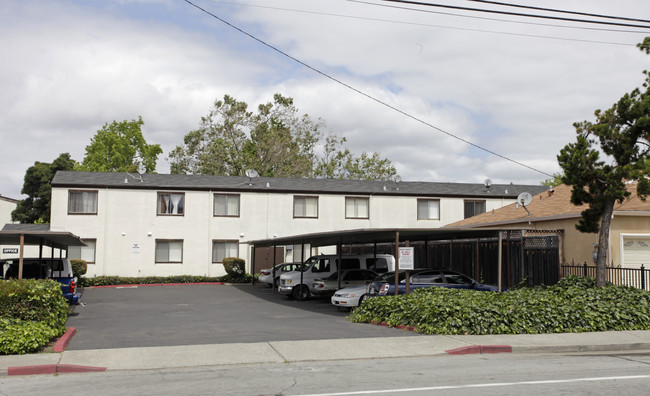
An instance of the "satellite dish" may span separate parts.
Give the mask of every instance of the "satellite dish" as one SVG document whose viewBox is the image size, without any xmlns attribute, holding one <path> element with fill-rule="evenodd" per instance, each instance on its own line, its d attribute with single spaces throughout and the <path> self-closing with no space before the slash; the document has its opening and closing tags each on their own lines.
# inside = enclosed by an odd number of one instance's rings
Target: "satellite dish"
<svg viewBox="0 0 650 396">
<path fill-rule="evenodd" d="M 256 170 L 252 169 L 249 169 L 245 171 L 245 175 L 250 178 L 254 178 L 259 176 L 258 172 Z"/>
<path fill-rule="evenodd" d="M 392 179 L 395 183 L 400 183 L 402 180 L 401 176 L 397 174 L 393 176 Z"/>
<path fill-rule="evenodd" d="M 530 193 L 526 192 L 523 192 L 519 194 L 517 198 L 517 202 L 521 204 L 521 205 L 525 207 L 529 205 L 532 201 L 532 196 Z"/>
<path fill-rule="evenodd" d="M 491 178 L 490 180 L 489 178 L 484 180 L 484 185 L 488 190 L 491 187 L 492 183 Z"/>
</svg>

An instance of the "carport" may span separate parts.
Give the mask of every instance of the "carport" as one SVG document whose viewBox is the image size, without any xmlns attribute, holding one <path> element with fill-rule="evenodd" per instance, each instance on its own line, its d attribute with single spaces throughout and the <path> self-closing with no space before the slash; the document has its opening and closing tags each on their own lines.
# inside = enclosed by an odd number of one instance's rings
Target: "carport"
<svg viewBox="0 0 650 396">
<path fill-rule="evenodd" d="M 255 262 L 255 247 L 274 247 L 292 245 L 310 245 L 310 247 L 336 246 L 337 255 L 342 256 L 343 246 L 360 245 L 371 246 L 376 254 L 378 245 L 383 244 L 392 246 L 391 253 L 399 260 L 399 250 L 395 246 L 419 246 L 420 257 L 418 262 L 425 263 L 422 267 L 439 267 L 452 268 L 455 260 L 473 260 L 471 267 L 471 275 L 476 278 L 481 274 L 502 289 L 526 279 L 532 284 L 544 283 L 549 284 L 557 282 L 559 275 L 559 248 L 560 240 L 558 232 L 552 231 L 519 230 L 491 228 L 438 228 L 434 229 L 360 229 L 307 234 L 244 242 L 252 246 L 252 262 Z M 544 248 L 548 268 L 540 276 L 534 275 L 540 272 L 534 268 L 539 261 L 532 260 L 526 252 L 527 247 L 531 245 L 531 241 L 551 238 Z M 444 246 L 448 253 L 433 255 L 430 246 Z M 491 244 L 492 253 L 488 254 L 482 251 L 480 245 Z M 463 244 L 467 246 L 461 250 L 456 247 Z M 461 272 L 467 273 L 470 271 L 461 268 Z M 273 267 L 277 264 L 274 256 Z M 301 257 L 303 263 L 307 257 Z"/>
<path fill-rule="evenodd" d="M 50 231 L 49 224 L 6 224 L 0 232 L 0 245 L 18 245 L 19 261 L 19 268 L 18 279 L 22 278 L 23 269 L 24 247 L 27 245 L 34 245 L 39 246 L 39 259 L 43 260 L 43 247 L 47 246 L 51 248 L 51 258 L 54 259 L 54 249 L 59 249 L 59 258 L 63 258 L 63 251 L 67 252 L 68 246 L 86 246 L 86 244 L 77 236 L 69 232 L 61 231 Z"/>
</svg>

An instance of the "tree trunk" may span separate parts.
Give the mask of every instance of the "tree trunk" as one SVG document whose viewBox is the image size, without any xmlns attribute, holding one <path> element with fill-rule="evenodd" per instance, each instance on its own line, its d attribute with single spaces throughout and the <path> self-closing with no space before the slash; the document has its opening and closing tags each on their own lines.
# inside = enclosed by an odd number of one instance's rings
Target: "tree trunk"
<svg viewBox="0 0 650 396">
<path fill-rule="evenodd" d="M 608 200 L 605 204 L 600 229 L 597 255 L 596 272 L 596 287 L 603 287 L 606 283 L 606 276 L 607 256 L 609 241 L 610 228 L 615 200 Z"/>
</svg>

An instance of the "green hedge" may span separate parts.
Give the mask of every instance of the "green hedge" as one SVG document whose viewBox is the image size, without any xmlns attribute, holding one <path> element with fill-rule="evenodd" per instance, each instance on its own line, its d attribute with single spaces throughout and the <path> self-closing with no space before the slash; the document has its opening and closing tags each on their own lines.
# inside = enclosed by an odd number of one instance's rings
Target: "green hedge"
<svg viewBox="0 0 650 396">
<path fill-rule="evenodd" d="M 49 280 L 13 280 L 0 282 L 0 354 L 22 354 L 40 351 L 52 339 L 64 333 L 68 313 L 69 305 L 63 297 L 59 282 Z"/>
<path fill-rule="evenodd" d="M 74 277 L 80 277 L 86 274 L 87 270 L 87 263 L 85 260 L 75 259 L 71 259 L 70 261 Z"/>
<path fill-rule="evenodd" d="M 380 297 L 367 300 L 349 316 L 352 322 L 386 323 L 392 326 L 402 325 L 415 327 L 416 331 L 426 334 L 531 334 L 619 330 L 650 330 L 650 293 L 635 288 L 609 285 L 602 288 L 595 288 L 593 279 L 572 276 L 551 287 L 525 288 L 502 293 L 438 288 L 419 289 L 409 295 Z"/>
<path fill-rule="evenodd" d="M 220 282 L 226 282 L 230 283 L 235 282 L 227 275 L 220 277 L 195 276 L 191 275 L 180 275 L 178 276 L 160 277 L 156 276 L 146 277 L 130 277 L 108 276 L 100 276 L 88 278 L 83 277 L 79 279 L 79 286 L 83 287 L 115 285 L 142 284 L 159 284 L 182 283 L 197 283 Z M 240 277 L 235 281 L 246 283 L 251 282 L 252 277 L 249 273 L 244 278 Z"/>
</svg>

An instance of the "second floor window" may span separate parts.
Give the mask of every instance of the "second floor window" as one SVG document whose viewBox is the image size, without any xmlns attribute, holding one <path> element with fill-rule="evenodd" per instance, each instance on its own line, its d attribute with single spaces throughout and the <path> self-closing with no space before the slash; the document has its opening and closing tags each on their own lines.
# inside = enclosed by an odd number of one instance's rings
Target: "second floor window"
<svg viewBox="0 0 650 396">
<path fill-rule="evenodd" d="M 432 199 L 417 199 L 417 220 L 440 220 L 440 201 Z"/>
<path fill-rule="evenodd" d="M 69 191 L 68 208 L 68 214 L 97 214 L 97 191 Z"/>
<path fill-rule="evenodd" d="M 464 201 L 464 218 L 468 218 L 482 213 L 485 213 L 486 209 L 486 201 Z"/>
<path fill-rule="evenodd" d="M 240 199 L 239 195 L 231 194 L 233 195 L 223 194 L 214 194 L 214 216 L 224 216 L 239 217 L 240 209 Z"/>
<path fill-rule="evenodd" d="M 157 212 L 158 214 L 167 215 L 184 215 L 184 193 L 158 193 Z"/>
<path fill-rule="evenodd" d="M 303 197 L 296 196 L 294 199 L 294 218 L 318 218 L 318 197 Z"/>
<path fill-rule="evenodd" d="M 369 198 L 351 197 L 345 197 L 345 218 L 369 219 Z"/>
</svg>

